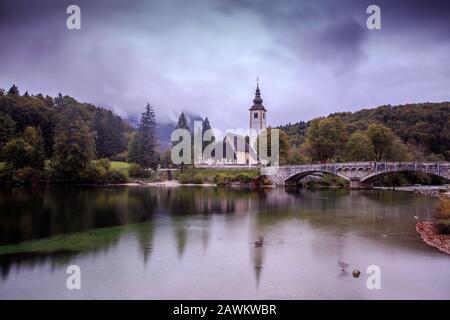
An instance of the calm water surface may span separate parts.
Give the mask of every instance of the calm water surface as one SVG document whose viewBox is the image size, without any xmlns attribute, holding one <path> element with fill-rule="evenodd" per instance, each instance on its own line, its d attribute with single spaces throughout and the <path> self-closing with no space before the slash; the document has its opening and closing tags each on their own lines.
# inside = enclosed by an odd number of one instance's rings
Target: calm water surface
<svg viewBox="0 0 450 320">
<path fill-rule="evenodd" d="M 409 298 L 450 299 L 450 257 L 423 243 L 413 228 L 416 221 L 431 219 L 438 200 L 405 192 L 380 191 L 312 190 L 291 191 L 282 189 L 255 190 L 193 187 L 166 188 L 146 187 L 122 187 L 118 188 L 8 189 L 0 190 L 0 299 L 30 298 L 61 299 L 101 299 L 110 298 L 139 299 L 361 299 L 404 299 Z M 66 268 L 73 263 L 81 267 L 81 290 L 66 290 Z M 367 290 L 366 267 L 377 264 L 381 269 L 381 290 Z M 264 236 L 264 245 L 256 249 L 253 242 Z M 350 266 L 343 272 L 337 261 L 346 262 Z M 356 279 L 350 273 L 355 269 L 361 270 L 361 276 Z"/>
</svg>

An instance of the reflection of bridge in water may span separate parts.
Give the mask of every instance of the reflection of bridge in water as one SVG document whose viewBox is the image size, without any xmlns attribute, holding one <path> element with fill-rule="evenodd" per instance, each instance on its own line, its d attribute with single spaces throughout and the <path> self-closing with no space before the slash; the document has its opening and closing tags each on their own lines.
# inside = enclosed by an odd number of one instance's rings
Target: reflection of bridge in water
<svg viewBox="0 0 450 320">
<path fill-rule="evenodd" d="M 446 179 L 450 179 L 450 162 L 433 163 L 389 162 L 352 162 L 350 163 L 317 164 L 282 166 L 276 169 L 269 167 L 261 168 L 261 174 L 267 176 L 273 183 L 278 185 L 293 184 L 297 184 L 303 178 L 309 175 L 317 173 L 326 173 L 338 176 L 350 182 L 350 188 L 372 188 L 373 182 L 382 176 L 397 172 L 419 172 L 442 177 Z"/>
</svg>

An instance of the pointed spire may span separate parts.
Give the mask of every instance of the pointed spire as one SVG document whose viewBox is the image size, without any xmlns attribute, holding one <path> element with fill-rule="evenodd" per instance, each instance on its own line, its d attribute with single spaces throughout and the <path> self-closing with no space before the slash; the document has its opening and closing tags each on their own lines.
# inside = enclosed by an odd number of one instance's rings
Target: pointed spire
<svg viewBox="0 0 450 320">
<path fill-rule="evenodd" d="M 254 105 L 252 106 L 252 110 L 258 109 L 262 109 L 265 110 L 262 104 L 263 103 L 263 99 L 261 97 L 261 93 L 259 87 L 259 77 L 257 77 L 257 85 L 255 93 L 255 97 L 253 100 Z"/>
</svg>

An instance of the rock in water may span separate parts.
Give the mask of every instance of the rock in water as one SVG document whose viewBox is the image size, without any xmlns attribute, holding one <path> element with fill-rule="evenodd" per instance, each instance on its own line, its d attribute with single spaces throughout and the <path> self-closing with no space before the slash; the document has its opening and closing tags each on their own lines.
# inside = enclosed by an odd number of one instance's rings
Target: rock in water
<svg viewBox="0 0 450 320">
<path fill-rule="evenodd" d="M 345 262 L 339 261 L 338 262 L 338 266 L 342 269 L 340 270 L 345 271 L 349 266 L 350 265 Z"/>
</svg>

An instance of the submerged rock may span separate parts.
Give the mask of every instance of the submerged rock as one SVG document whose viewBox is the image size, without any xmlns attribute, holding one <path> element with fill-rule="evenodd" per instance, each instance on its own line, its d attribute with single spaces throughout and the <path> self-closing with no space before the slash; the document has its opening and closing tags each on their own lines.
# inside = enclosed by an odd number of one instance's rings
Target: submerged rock
<svg viewBox="0 0 450 320">
<path fill-rule="evenodd" d="M 259 237 L 259 239 L 254 243 L 255 247 L 262 247 L 264 244 L 264 237 Z"/>
</svg>

